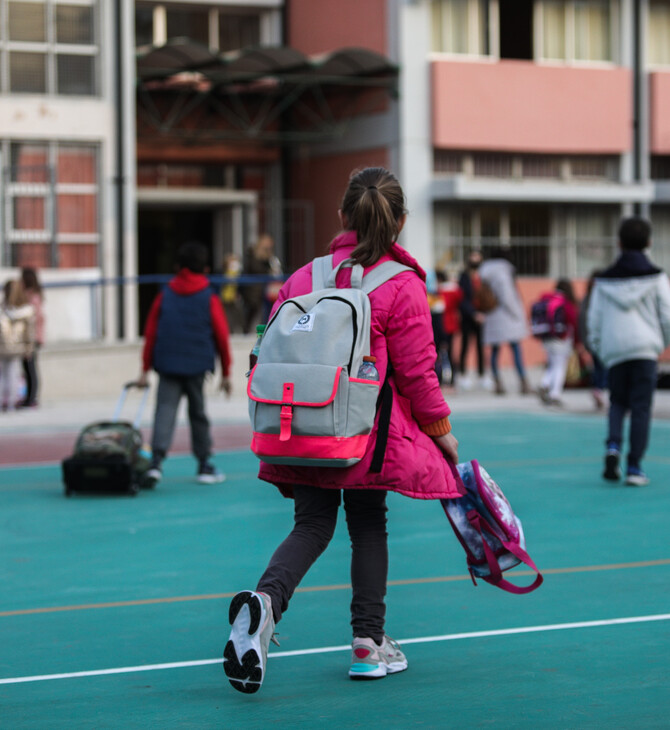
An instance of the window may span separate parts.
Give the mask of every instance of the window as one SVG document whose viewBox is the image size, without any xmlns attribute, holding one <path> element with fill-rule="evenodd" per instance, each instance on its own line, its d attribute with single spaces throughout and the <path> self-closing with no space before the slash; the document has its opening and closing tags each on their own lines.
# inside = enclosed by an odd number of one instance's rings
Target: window
<svg viewBox="0 0 670 730">
<path fill-rule="evenodd" d="M 98 54 L 96 24 L 97 0 L 79 0 L 75 3 L 60 3 L 55 0 L 0 0 L 0 18 L 7 17 L 7 24 L 0 23 L 0 68 L 5 67 L 9 70 L 4 78 L 0 79 L 0 91 L 16 93 L 79 95 L 90 96 L 98 93 Z"/>
<path fill-rule="evenodd" d="M 499 0 L 500 28 L 500 57 L 510 59 L 533 60 L 533 0 Z"/>
<path fill-rule="evenodd" d="M 651 157 L 651 178 L 655 180 L 670 180 L 670 156 L 655 155 Z"/>
<path fill-rule="evenodd" d="M 263 18 L 273 11 L 258 9 L 248 9 L 241 4 L 237 6 L 216 7 L 203 5 L 191 7 L 143 3 L 136 3 L 135 13 L 136 45 L 161 45 L 167 40 L 178 38 L 186 38 L 216 50 L 223 52 L 280 40 L 278 38 L 264 38 Z"/>
<path fill-rule="evenodd" d="M 647 38 L 648 38 L 648 63 L 651 65 L 670 65 L 670 3 L 665 0 L 650 0 L 649 4 Z"/>
<path fill-rule="evenodd" d="M 5 172 L 6 217 L 5 224 L 5 248 L 2 254 L 2 262 L 8 266 L 62 267 L 96 267 L 98 260 L 98 248 L 100 239 L 98 174 L 98 151 L 96 146 L 49 143 L 7 143 L 9 167 Z"/>
<path fill-rule="evenodd" d="M 219 50 L 225 52 L 259 44 L 261 36 L 260 23 L 260 17 L 256 14 L 238 14 L 221 11 L 219 15 L 218 33 L 219 43 Z"/>
<path fill-rule="evenodd" d="M 489 40 L 489 5 L 488 0 L 432 0 L 432 51 L 455 54 L 490 55 Z"/>
<path fill-rule="evenodd" d="M 601 62 L 614 62 L 613 40 L 614 30 L 612 0 L 541 0 L 538 6 L 540 17 L 541 36 L 537 51 L 540 58 L 547 60 Z"/>
<path fill-rule="evenodd" d="M 575 210 L 575 241 L 577 254 L 576 267 L 576 275 L 587 277 L 595 270 L 603 268 L 611 262 L 614 257 L 616 242 L 616 227 L 618 216 L 618 210 L 595 207 L 585 207 Z"/>
<path fill-rule="evenodd" d="M 209 46 L 209 17 L 208 10 L 204 8 L 183 9 L 166 6 L 167 28 L 167 36 L 168 40 L 179 37 L 186 37 L 205 46 Z"/>
</svg>

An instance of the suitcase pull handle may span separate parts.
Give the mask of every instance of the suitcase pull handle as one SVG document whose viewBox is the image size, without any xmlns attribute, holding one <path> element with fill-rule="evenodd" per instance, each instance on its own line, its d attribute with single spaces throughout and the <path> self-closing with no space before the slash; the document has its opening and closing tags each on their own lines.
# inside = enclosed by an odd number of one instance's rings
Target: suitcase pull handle
<svg viewBox="0 0 670 730">
<path fill-rule="evenodd" d="M 149 394 L 149 386 L 140 384 L 136 381 L 129 381 L 124 385 L 113 415 L 112 420 L 117 422 L 120 418 L 125 401 L 128 392 L 131 388 L 135 387 L 144 391 L 134 420 L 133 420 L 132 424 L 135 429 L 139 428 L 141 419 Z"/>
</svg>

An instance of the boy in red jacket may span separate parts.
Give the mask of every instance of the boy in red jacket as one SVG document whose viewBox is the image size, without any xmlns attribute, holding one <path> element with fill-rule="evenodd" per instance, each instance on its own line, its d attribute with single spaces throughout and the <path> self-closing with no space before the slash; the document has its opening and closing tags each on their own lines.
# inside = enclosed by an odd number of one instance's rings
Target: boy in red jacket
<svg viewBox="0 0 670 730">
<path fill-rule="evenodd" d="M 197 242 L 187 242 L 178 249 L 178 273 L 154 300 L 145 325 L 142 373 L 138 381 L 142 386 L 148 383 L 148 372 L 152 367 L 159 375 L 152 440 L 152 464 L 146 475 L 147 486 L 154 486 L 162 477 L 161 463 L 166 456 L 172 441 L 177 411 L 182 395 L 187 396 L 192 450 L 198 462 L 197 480 L 202 483 L 221 483 L 225 478 L 210 461 L 212 444 L 209 421 L 205 411 L 203 387 L 206 374 L 215 370 L 215 354 L 219 354 L 222 374 L 221 389 L 230 394 L 231 387 L 229 377 L 231 363 L 228 326 L 221 302 L 205 275 L 210 270 L 207 265 L 208 253 L 204 245 Z"/>
</svg>

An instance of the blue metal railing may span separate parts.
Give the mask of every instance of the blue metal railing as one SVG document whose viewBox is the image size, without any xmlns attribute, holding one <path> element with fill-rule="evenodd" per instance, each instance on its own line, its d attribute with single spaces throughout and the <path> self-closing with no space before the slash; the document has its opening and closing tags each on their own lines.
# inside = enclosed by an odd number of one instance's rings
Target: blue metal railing
<svg viewBox="0 0 670 730">
<path fill-rule="evenodd" d="M 43 282 L 43 288 L 47 290 L 88 287 L 91 318 L 91 339 L 100 339 L 102 335 L 102 324 L 101 305 L 99 293 L 103 287 L 110 286 L 121 287 L 135 285 L 157 285 L 164 287 L 173 278 L 175 274 L 153 274 L 130 277 L 101 277 L 96 279 L 80 280 L 73 279 L 55 282 Z M 228 277 L 214 274 L 208 276 L 212 286 L 218 288 L 231 284 L 241 287 L 257 284 L 267 284 L 273 282 L 283 282 L 287 279 L 288 275 L 273 276 L 269 275 L 241 275 L 237 277 Z"/>
</svg>

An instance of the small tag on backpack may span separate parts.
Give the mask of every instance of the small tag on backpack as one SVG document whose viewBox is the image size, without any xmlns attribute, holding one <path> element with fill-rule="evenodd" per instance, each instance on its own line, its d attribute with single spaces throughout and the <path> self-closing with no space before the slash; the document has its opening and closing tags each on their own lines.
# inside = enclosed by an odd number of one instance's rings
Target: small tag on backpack
<svg viewBox="0 0 670 730">
<path fill-rule="evenodd" d="M 305 331 L 310 332 L 313 330 L 314 320 L 314 313 L 308 313 L 301 316 L 300 318 L 293 327 L 291 331 Z"/>
</svg>

